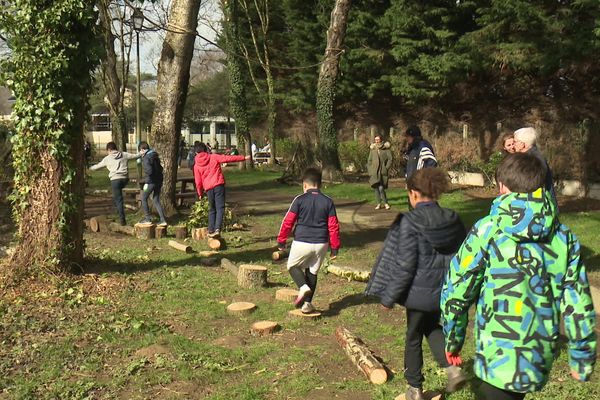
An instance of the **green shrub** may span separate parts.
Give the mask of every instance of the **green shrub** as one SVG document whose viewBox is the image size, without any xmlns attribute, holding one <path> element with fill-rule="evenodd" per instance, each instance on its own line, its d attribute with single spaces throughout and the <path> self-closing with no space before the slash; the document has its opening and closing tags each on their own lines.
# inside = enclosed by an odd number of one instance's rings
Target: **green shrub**
<svg viewBox="0 0 600 400">
<path fill-rule="evenodd" d="M 287 138 L 282 138 L 280 139 L 276 139 L 275 143 L 276 147 L 277 157 L 282 157 L 286 160 L 290 160 L 293 156 L 295 150 L 298 143 L 291 139 Z"/>
<path fill-rule="evenodd" d="M 344 169 L 353 164 L 357 172 L 362 172 L 366 171 L 366 166 L 369 154 L 369 147 L 356 141 L 347 141 L 339 143 L 338 149 L 340 160 Z"/>
<path fill-rule="evenodd" d="M 209 203 L 206 196 L 199 199 L 201 200 L 195 202 L 191 209 L 191 213 L 187 222 L 186 223 L 188 229 L 204 227 L 208 227 Z M 223 220 L 223 230 L 234 223 L 234 218 L 232 210 L 228 207 L 225 207 L 225 210 Z"/>
</svg>

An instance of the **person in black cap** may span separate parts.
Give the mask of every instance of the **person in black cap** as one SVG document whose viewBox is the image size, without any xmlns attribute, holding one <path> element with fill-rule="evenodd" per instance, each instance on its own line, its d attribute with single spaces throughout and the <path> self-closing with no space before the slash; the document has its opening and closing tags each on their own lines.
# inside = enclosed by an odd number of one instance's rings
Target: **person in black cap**
<svg viewBox="0 0 600 400">
<path fill-rule="evenodd" d="M 438 164 L 431 144 L 427 141 L 423 139 L 420 129 L 416 126 L 411 126 L 406 130 L 405 135 L 408 145 L 405 155 L 407 161 L 405 178 L 407 179 L 418 170 L 431 167 L 437 167 Z"/>
</svg>

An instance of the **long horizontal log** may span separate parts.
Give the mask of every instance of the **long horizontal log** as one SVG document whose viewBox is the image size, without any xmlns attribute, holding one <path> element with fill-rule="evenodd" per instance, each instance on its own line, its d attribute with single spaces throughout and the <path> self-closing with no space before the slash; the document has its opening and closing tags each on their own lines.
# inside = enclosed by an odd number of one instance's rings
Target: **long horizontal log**
<svg viewBox="0 0 600 400">
<path fill-rule="evenodd" d="M 337 341 L 344 350 L 356 367 L 367 376 L 370 381 L 375 384 L 382 384 L 386 382 L 388 378 L 386 369 L 384 367 L 375 357 L 371 351 L 363 341 L 348 330 L 340 326 L 336 329 L 335 334 Z"/>
</svg>

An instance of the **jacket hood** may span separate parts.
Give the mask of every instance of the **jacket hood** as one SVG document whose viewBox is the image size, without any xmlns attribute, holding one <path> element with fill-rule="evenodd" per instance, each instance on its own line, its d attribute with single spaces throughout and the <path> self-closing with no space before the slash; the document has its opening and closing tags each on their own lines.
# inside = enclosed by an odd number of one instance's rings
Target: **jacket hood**
<svg viewBox="0 0 600 400">
<path fill-rule="evenodd" d="M 210 153 L 204 152 L 199 152 L 201 153 L 197 153 L 195 157 L 195 163 L 202 167 L 207 166 L 210 160 Z"/>
<path fill-rule="evenodd" d="M 387 141 L 380 144 L 380 149 L 390 149 L 391 147 L 391 146 L 390 142 Z M 377 144 L 376 143 L 372 143 L 370 146 L 370 149 L 373 150 L 377 148 Z"/>
<path fill-rule="evenodd" d="M 118 151 L 114 152 L 112 152 L 108 154 L 108 156 L 116 160 L 123 158 L 123 156 L 122 152 Z"/>
<path fill-rule="evenodd" d="M 500 196 L 494 200 L 490 213 L 490 217 L 496 221 L 496 226 L 501 227 L 504 233 L 516 242 L 546 242 L 551 235 L 553 235 L 559 224 L 556 206 L 549 192 L 540 188 L 531 193 L 512 193 Z"/>
<path fill-rule="evenodd" d="M 456 252 L 460 246 L 465 236 L 465 229 L 458 215 L 454 211 L 440 207 L 436 205 L 418 207 L 404 216 L 420 230 L 425 238 L 432 246 L 437 251 L 442 254 L 450 254 Z"/>
</svg>

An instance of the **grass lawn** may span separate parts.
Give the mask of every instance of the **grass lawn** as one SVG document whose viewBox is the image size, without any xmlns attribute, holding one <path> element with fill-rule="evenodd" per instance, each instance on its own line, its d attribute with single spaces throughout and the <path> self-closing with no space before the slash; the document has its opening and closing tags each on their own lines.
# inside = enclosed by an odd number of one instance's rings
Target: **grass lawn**
<svg viewBox="0 0 600 400">
<path fill-rule="evenodd" d="M 321 270 L 315 303 L 325 315 L 318 321 L 300 321 L 288 316 L 291 305 L 274 300 L 274 293 L 279 288 L 293 285 L 283 265 L 271 263 L 270 256 L 283 211 L 264 213 L 258 209 L 244 213 L 239 217 L 250 229 L 225 233 L 229 245 L 222 255 L 236 262 L 255 263 L 268 266 L 269 288 L 251 290 L 238 287 L 233 276 L 222 268 L 202 266 L 198 253 L 186 254 L 170 248 L 165 239 L 144 242 L 117 234 L 86 234 L 87 258 L 84 273 L 67 282 L 54 282 L 50 285 L 32 284 L 25 288 L 5 290 L 0 303 L 0 399 L 313 399 L 392 399 L 405 390 L 406 384 L 402 374 L 405 325 L 405 314 L 399 306 L 389 313 L 363 297 L 364 284 L 344 281 Z M 342 324 L 364 340 L 393 372 L 393 378 L 383 386 L 372 386 L 349 360 L 335 340 L 333 333 Z M 565 351 L 561 351 L 553 369 L 551 380 L 543 392 L 526 397 L 530 399 L 594 399 L 600 397 L 600 373 L 596 372 L 591 382 L 580 384 L 570 379 Z M 269 199 L 292 197 L 299 192 L 299 187 L 278 185 L 273 182 L 280 174 L 266 171 L 247 173 L 232 171 L 227 173 L 228 186 L 232 194 L 241 190 Z M 595 239 L 600 220 L 600 212 L 566 213 L 560 216 L 581 238 L 592 276 L 598 275 L 600 246 Z M 474 199 L 459 190 L 446 196 L 442 203 L 458 211 L 469 225 L 488 211 L 489 199 Z M 334 198 L 373 202 L 373 195 L 367 185 L 358 183 L 327 186 L 324 191 Z M 371 262 L 377 256 L 378 244 L 374 241 L 371 246 L 348 245 L 340 255 L 340 263 Z M 425 344 L 426 389 L 440 389 L 445 381 L 443 371 L 436 367 Z M 267 319 L 277 321 L 283 329 L 271 337 L 254 337 L 249 334 L 250 323 Z M 233 301 L 253 301 L 258 307 L 256 312 L 244 318 L 227 315 L 226 306 Z M 106 170 L 90 173 L 90 189 L 105 189 L 107 185 Z M 405 191 L 391 189 L 389 198 L 395 210 L 405 209 Z M 468 389 L 447 397 L 451 400 L 475 399 Z M 469 336 L 464 352 L 466 360 L 472 360 L 473 344 Z M 204 242 L 191 242 L 195 251 L 208 250 Z"/>
</svg>

